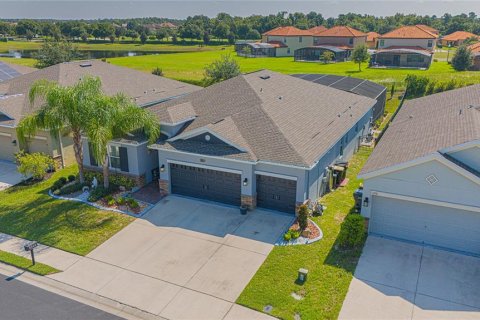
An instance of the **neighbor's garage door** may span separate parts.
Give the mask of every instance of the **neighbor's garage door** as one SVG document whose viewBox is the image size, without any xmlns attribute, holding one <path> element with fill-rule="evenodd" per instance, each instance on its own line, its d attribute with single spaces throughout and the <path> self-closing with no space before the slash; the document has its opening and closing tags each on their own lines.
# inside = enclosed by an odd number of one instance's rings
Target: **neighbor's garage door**
<svg viewBox="0 0 480 320">
<path fill-rule="evenodd" d="M 12 139 L 10 135 L 0 133 L 0 160 L 11 161 L 15 161 L 14 152 L 15 154 L 15 148 L 13 144 L 12 143 Z"/>
<path fill-rule="evenodd" d="M 177 164 L 170 164 L 171 184 L 171 189 L 173 194 L 177 194 L 234 205 L 240 205 L 241 199 L 241 176 L 238 174 L 202 168 Z"/>
<path fill-rule="evenodd" d="M 480 254 L 480 213 L 476 212 L 401 200 L 394 199 L 378 196 L 373 197 L 371 220 L 369 224 L 369 232 L 412 241 L 468 252 L 476 254 Z"/>
<path fill-rule="evenodd" d="M 258 207 L 270 209 L 295 214 L 296 194 L 296 181 L 287 179 L 256 174 L 257 205 Z"/>
</svg>

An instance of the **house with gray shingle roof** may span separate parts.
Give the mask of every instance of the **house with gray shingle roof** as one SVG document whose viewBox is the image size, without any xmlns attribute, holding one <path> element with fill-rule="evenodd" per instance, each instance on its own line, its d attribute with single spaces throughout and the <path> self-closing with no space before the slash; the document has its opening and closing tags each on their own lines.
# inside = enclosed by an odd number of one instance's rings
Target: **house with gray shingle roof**
<svg viewBox="0 0 480 320">
<path fill-rule="evenodd" d="M 15 161 L 14 154 L 22 149 L 28 152 L 42 152 L 51 156 L 56 160 L 66 165 L 75 162 L 73 148 L 73 143 L 70 136 L 52 137 L 48 132 L 40 131 L 25 144 L 21 146 L 16 134 L 16 127 L 23 117 L 35 111 L 41 104 L 31 106 L 28 97 L 29 89 L 36 80 L 43 79 L 53 81 L 65 86 L 73 85 L 84 76 L 88 75 L 101 78 L 102 84 L 102 89 L 106 94 L 111 95 L 121 92 L 127 95 L 140 107 L 145 107 L 182 96 L 201 89 L 200 87 L 111 64 L 99 61 L 76 61 L 56 65 L 40 70 L 35 70 L 22 75 L 17 75 L 0 83 L 0 160 Z M 142 181 L 151 181 L 153 177 L 152 172 L 158 161 L 155 153 L 151 154 L 147 152 L 145 137 L 132 135 L 111 143 L 111 148 L 115 148 L 114 152 L 121 150 L 120 161 L 114 162 L 123 164 L 121 168 L 111 167 L 112 171 L 118 171 L 135 177 Z M 90 158 L 88 150 L 88 143 L 85 139 L 85 157 L 88 161 L 85 165 L 90 165 Z M 177 116 L 174 111 L 173 117 Z"/>
<path fill-rule="evenodd" d="M 362 216 L 369 218 L 369 233 L 432 245 L 480 255 L 480 162 L 480 84 L 407 101 L 392 122 L 359 175 L 364 181 Z"/>
<path fill-rule="evenodd" d="M 159 185 L 164 193 L 172 193 L 235 205 L 246 205 L 293 213 L 298 205 L 309 199 L 315 199 L 325 193 L 341 179 L 342 172 L 346 169 L 345 161 L 357 150 L 361 137 L 369 132 L 376 100 L 365 96 L 337 89 L 288 75 L 263 70 L 257 72 L 241 75 L 179 98 L 154 105 L 148 108 L 161 122 L 162 137 L 156 144 L 150 145 L 149 149 L 157 151 L 160 171 Z"/>
</svg>

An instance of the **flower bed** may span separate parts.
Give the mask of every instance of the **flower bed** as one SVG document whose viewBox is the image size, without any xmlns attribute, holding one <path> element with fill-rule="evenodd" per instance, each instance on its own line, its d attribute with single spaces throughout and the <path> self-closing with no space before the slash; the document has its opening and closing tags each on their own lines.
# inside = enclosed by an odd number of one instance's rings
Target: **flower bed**
<svg viewBox="0 0 480 320">
<path fill-rule="evenodd" d="M 294 245 L 309 244 L 317 241 L 323 238 L 323 234 L 321 230 L 316 223 L 309 219 L 308 218 L 308 223 L 307 227 L 304 232 L 301 232 L 297 219 L 288 230 L 282 237 L 275 245 L 281 246 L 290 245 Z"/>
</svg>

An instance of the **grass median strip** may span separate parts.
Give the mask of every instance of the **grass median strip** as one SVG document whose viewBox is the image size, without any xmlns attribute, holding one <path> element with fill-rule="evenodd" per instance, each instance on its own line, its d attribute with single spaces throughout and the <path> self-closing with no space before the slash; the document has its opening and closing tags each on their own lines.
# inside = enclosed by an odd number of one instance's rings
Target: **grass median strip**
<svg viewBox="0 0 480 320">
<path fill-rule="evenodd" d="M 18 268 L 43 276 L 59 272 L 61 271 L 52 267 L 38 262 L 33 266 L 30 259 L 11 253 L 0 250 L 0 262 L 17 267 Z"/>
</svg>

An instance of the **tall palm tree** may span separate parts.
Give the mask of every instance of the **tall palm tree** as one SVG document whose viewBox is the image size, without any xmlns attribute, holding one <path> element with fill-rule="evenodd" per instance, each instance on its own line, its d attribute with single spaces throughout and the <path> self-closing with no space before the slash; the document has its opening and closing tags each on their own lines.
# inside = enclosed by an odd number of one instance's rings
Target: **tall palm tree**
<svg viewBox="0 0 480 320">
<path fill-rule="evenodd" d="M 104 189 L 109 187 L 109 164 L 108 144 L 111 140 L 124 137 L 126 135 L 133 132 L 140 132 L 146 135 L 150 143 L 154 143 L 160 134 L 160 125 L 154 115 L 133 103 L 129 98 L 122 94 L 118 94 L 114 96 L 104 96 L 100 99 L 96 101 L 96 106 L 92 109 L 92 116 L 85 134 L 89 140 L 90 146 L 90 150 L 97 163 L 103 167 Z"/>
<path fill-rule="evenodd" d="M 49 130 L 52 136 L 58 137 L 61 130 L 67 129 L 72 133 L 73 139 L 73 145 L 76 161 L 78 165 L 80 182 L 84 182 L 82 135 L 86 127 L 90 120 L 89 116 L 92 115 L 91 108 L 96 105 L 98 100 L 102 98 L 101 82 L 99 78 L 90 77 L 86 76 L 72 86 L 62 86 L 57 83 L 45 80 L 38 80 L 32 86 L 29 92 L 29 96 L 30 106 L 33 108 L 36 104 L 40 104 L 40 107 L 21 121 L 17 129 L 17 133 L 21 142 L 25 145 L 27 137 L 33 136 L 37 130 L 41 129 L 45 130 Z"/>
</svg>

